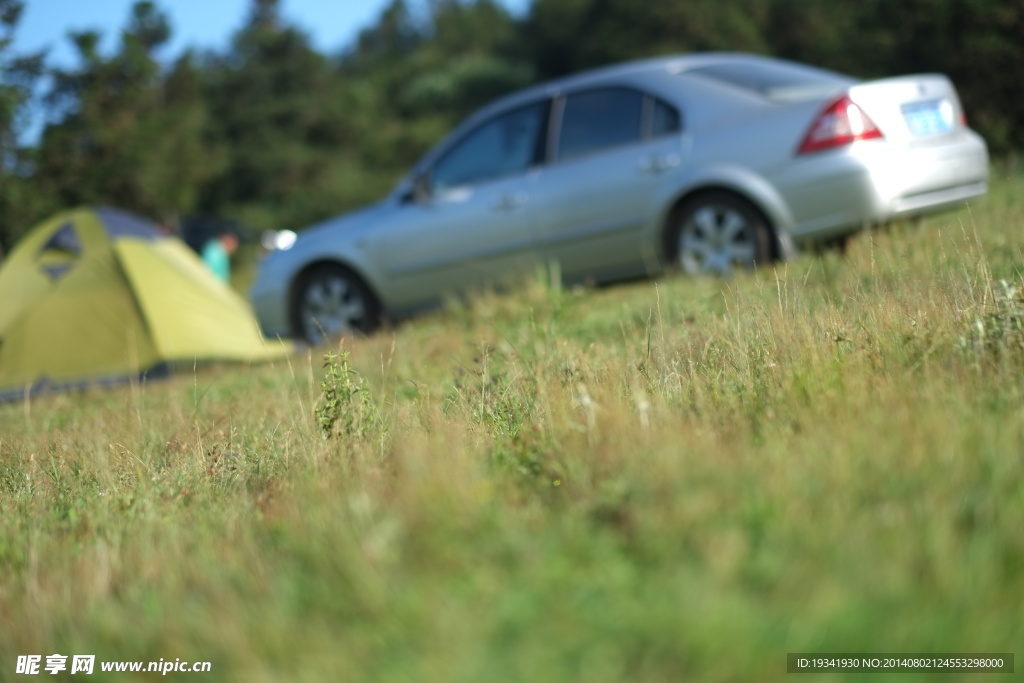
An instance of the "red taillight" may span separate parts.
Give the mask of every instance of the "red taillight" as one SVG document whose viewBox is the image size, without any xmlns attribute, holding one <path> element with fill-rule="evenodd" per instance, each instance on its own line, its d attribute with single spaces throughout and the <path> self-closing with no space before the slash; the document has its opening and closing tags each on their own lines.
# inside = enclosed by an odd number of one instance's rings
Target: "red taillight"
<svg viewBox="0 0 1024 683">
<path fill-rule="evenodd" d="M 882 133 L 861 108 L 850 99 L 849 95 L 844 95 L 824 109 L 811 126 L 799 149 L 797 154 L 807 154 L 843 146 L 857 141 L 884 137 Z"/>
</svg>

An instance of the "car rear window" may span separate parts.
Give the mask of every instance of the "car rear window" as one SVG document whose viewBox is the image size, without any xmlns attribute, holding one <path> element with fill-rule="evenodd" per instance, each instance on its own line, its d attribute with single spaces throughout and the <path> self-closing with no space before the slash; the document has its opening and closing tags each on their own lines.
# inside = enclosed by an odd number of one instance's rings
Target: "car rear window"
<svg viewBox="0 0 1024 683">
<path fill-rule="evenodd" d="M 852 84 L 855 80 L 834 72 L 794 64 L 771 62 L 744 62 L 742 63 L 722 63 L 706 65 L 688 69 L 682 73 L 688 75 L 697 75 L 754 93 L 773 100 L 797 100 L 817 97 L 836 89 Z"/>
</svg>

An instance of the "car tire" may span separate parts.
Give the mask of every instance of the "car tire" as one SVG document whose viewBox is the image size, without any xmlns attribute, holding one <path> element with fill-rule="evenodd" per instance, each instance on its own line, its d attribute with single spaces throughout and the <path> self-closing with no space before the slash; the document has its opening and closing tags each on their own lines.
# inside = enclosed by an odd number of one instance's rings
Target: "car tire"
<svg viewBox="0 0 1024 683">
<path fill-rule="evenodd" d="M 725 191 L 703 192 L 683 203 L 675 213 L 668 246 L 676 266 L 685 273 L 692 275 L 715 275 L 727 277 L 736 269 L 748 269 L 772 259 L 772 234 L 769 225 L 759 210 L 742 197 Z"/>
<path fill-rule="evenodd" d="M 296 338 L 303 340 L 311 345 L 321 345 L 335 338 L 356 333 L 366 334 L 373 331 L 380 323 L 380 306 L 373 294 L 361 279 L 349 269 L 333 264 L 322 264 L 314 267 L 302 275 L 295 287 L 291 310 L 293 332 Z"/>
</svg>

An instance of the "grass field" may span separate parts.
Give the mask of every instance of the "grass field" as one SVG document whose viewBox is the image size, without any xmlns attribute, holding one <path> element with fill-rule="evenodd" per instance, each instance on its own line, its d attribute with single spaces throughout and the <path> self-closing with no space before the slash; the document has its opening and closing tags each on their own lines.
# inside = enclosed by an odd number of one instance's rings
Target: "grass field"
<svg viewBox="0 0 1024 683">
<path fill-rule="evenodd" d="M 772 681 L 785 679 L 788 652 L 1014 652 L 1024 638 L 1024 175 L 1000 171 L 986 200 L 959 212 L 857 236 L 844 254 L 812 254 L 726 282 L 670 278 L 580 293 L 545 285 L 541 276 L 513 298 L 489 296 L 367 339 L 348 341 L 326 370 L 322 352 L 251 369 L 225 365 L 182 371 L 168 381 L 0 405 L 0 680 L 32 680 L 13 674 L 20 654 L 95 654 L 98 660 L 209 660 L 210 674 L 169 673 L 168 680 L 445 682 Z M 829 674 L 799 680 L 931 680 L 934 676 Z M 1007 675 L 951 674 L 941 680 L 1011 680 Z M 94 680 L 134 680 L 131 673 L 100 673 Z"/>
</svg>

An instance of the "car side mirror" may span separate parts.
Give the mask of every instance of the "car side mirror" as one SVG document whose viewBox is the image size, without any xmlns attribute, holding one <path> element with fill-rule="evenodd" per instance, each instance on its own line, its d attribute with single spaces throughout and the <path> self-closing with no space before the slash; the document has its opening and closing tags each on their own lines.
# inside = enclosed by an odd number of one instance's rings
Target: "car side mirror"
<svg viewBox="0 0 1024 683">
<path fill-rule="evenodd" d="M 428 171 L 415 177 L 409 185 L 409 187 L 402 195 L 400 201 L 404 204 L 426 204 L 430 202 L 431 195 L 430 184 L 430 172 Z"/>
<path fill-rule="evenodd" d="M 401 196 L 399 201 L 403 204 L 424 204 L 429 203 L 432 193 L 430 187 L 430 173 L 428 171 L 414 177 L 406 189 Z"/>
</svg>

